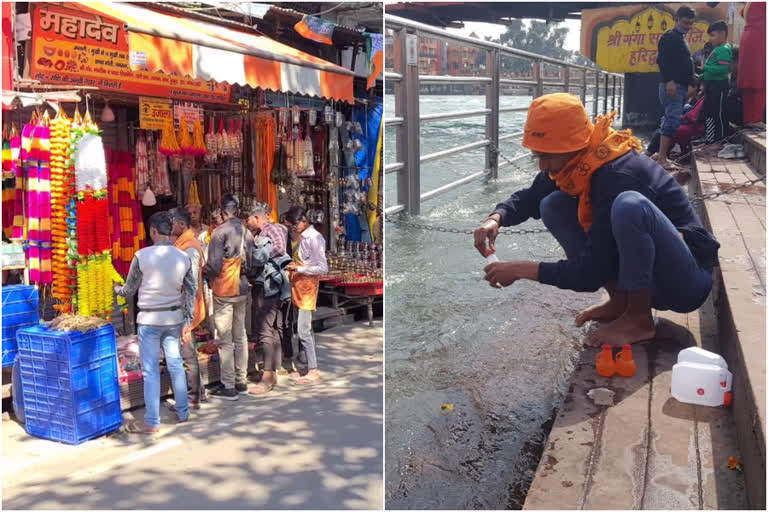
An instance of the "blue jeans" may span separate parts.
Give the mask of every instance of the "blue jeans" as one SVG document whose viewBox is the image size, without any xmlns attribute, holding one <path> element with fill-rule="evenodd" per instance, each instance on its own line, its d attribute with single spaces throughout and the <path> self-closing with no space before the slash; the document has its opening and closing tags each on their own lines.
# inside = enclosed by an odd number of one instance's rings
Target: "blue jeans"
<svg viewBox="0 0 768 512">
<path fill-rule="evenodd" d="M 675 96 L 671 98 L 666 94 L 666 82 L 659 83 L 659 99 L 665 111 L 661 121 L 660 131 L 663 136 L 672 137 L 681 124 L 683 113 L 683 108 L 687 94 L 688 87 L 677 82 Z"/>
<path fill-rule="evenodd" d="M 303 347 L 306 353 L 308 370 L 317 369 L 316 344 L 312 329 L 312 322 L 313 312 L 309 310 L 298 309 L 297 334 L 301 347 Z"/>
<path fill-rule="evenodd" d="M 619 258 L 619 275 L 606 279 L 606 284 L 616 281 L 618 290 L 627 291 L 651 289 L 652 305 L 657 310 L 670 310 L 683 313 L 694 311 L 704 303 L 712 288 L 712 273 L 699 265 L 675 226 L 653 203 L 640 193 L 633 191 L 627 191 L 618 195 L 611 208 L 611 224 Z M 577 219 L 578 200 L 560 191 L 556 191 L 545 198 L 540 205 L 543 220 L 565 251 L 568 258 L 574 258 L 585 248 L 587 236 Z"/>
<path fill-rule="evenodd" d="M 189 416 L 189 408 L 186 375 L 180 350 L 180 340 L 182 325 L 166 326 L 155 326 L 138 324 L 138 337 L 141 359 L 146 412 L 144 420 L 145 424 L 151 427 L 160 427 L 160 421 L 159 411 L 160 405 L 160 383 L 159 360 L 161 343 L 165 354 L 166 365 L 169 372 L 178 416 L 181 421 L 187 420 Z"/>
</svg>

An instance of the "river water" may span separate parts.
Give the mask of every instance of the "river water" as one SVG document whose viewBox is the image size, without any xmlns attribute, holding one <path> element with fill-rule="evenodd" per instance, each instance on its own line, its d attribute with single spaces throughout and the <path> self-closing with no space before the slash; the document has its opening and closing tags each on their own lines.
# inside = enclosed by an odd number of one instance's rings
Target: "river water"
<svg viewBox="0 0 768 512">
<path fill-rule="evenodd" d="M 578 294 L 525 281 L 498 291 L 482 280 L 484 261 L 473 247 L 472 236 L 416 230 L 386 223 L 386 508 L 519 508 L 533 476 L 554 410 L 560 406 L 581 348 L 584 331 L 573 326 L 574 314 L 599 298 L 597 294 Z M 513 191 L 529 185 L 538 169 L 534 161 L 525 158 L 518 167 L 503 168 L 496 183 L 473 182 L 422 204 L 422 215 L 412 220 L 437 226 L 473 228 Z M 422 124 L 421 136 L 422 155 L 484 138 L 484 118 L 478 118 Z M 556 262 L 564 254 L 550 234 L 500 236 L 496 245 L 499 258 Z M 422 165 L 422 193 L 484 168 L 483 149 Z M 484 96 L 423 96 L 420 105 L 422 114 L 485 108 Z M 501 114 L 501 135 L 523 129 L 525 112 Z M 395 128 L 386 129 L 386 162 L 395 162 Z M 387 207 L 396 203 L 396 177 L 388 174 L 385 187 Z M 531 97 L 511 96 L 501 97 L 501 106 L 528 106 Z M 506 141 L 499 149 L 508 157 L 522 153 L 520 142 Z M 386 96 L 386 110 L 394 115 L 394 97 Z M 528 221 L 522 227 L 542 226 L 539 221 Z M 453 410 L 442 410 L 442 404 L 452 404 Z"/>
</svg>

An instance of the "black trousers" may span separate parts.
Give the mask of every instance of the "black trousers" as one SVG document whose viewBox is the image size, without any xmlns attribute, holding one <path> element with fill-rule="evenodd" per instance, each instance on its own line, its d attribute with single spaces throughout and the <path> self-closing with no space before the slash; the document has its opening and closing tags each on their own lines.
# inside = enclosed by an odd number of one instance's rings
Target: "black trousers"
<svg viewBox="0 0 768 512">
<path fill-rule="evenodd" d="M 295 314 L 295 308 L 290 299 L 282 305 L 282 316 L 281 341 L 283 357 L 291 359 L 294 357 L 292 338 L 294 333 Z"/>
<path fill-rule="evenodd" d="M 704 87 L 705 95 L 701 115 L 704 119 L 705 129 L 705 139 L 706 143 L 713 143 L 726 137 L 727 123 L 727 114 L 726 107 L 729 85 L 727 80 L 721 80 L 719 81 L 704 81 Z"/>
<path fill-rule="evenodd" d="M 252 286 L 252 333 L 261 345 L 264 353 L 264 371 L 277 371 L 282 365 L 282 345 L 283 309 L 279 294 L 272 297 L 264 297 L 263 286 Z"/>
</svg>

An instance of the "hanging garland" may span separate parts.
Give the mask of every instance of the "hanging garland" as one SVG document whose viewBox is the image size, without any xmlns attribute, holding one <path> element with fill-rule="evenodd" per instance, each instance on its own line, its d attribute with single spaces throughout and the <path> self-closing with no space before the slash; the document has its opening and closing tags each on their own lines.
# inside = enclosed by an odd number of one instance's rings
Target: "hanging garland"
<svg viewBox="0 0 768 512">
<path fill-rule="evenodd" d="M 107 319 L 111 318 L 114 300 L 112 282 L 122 280 L 112 264 L 110 230 L 105 228 L 109 215 L 106 160 L 98 126 L 91 119 L 87 111 L 83 123 L 73 126 L 70 163 L 74 163 L 74 170 L 76 190 L 71 199 L 70 206 L 74 214 L 75 223 L 69 224 L 72 241 L 69 246 L 71 259 L 77 270 L 77 289 L 76 298 L 78 315 L 87 316 L 96 316 Z M 119 297 L 118 303 L 122 308 L 126 302 Z"/>
<path fill-rule="evenodd" d="M 28 175 L 27 202 L 29 206 L 27 219 L 28 225 L 27 239 L 29 246 L 27 257 L 29 264 L 29 276 L 30 282 L 44 285 L 52 283 L 52 277 L 51 258 L 52 254 L 51 225 L 51 201 L 50 138 L 50 121 L 47 111 L 43 117 L 34 128 L 30 142 Z"/>
<path fill-rule="evenodd" d="M 69 247 L 67 241 L 69 232 L 67 226 L 67 205 L 72 189 L 71 185 L 72 175 L 68 155 L 72 122 L 61 108 L 58 114 L 52 123 L 51 138 L 51 214 L 52 224 L 51 228 L 53 247 L 52 261 L 53 281 L 52 295 L 59 302 L 52 307 L 60 313 L 68 313 L 72 311 L 71 300 L 73 288 L 76 284 L 74 275 L 68 265 L 67 255 Z"/>
</svg>

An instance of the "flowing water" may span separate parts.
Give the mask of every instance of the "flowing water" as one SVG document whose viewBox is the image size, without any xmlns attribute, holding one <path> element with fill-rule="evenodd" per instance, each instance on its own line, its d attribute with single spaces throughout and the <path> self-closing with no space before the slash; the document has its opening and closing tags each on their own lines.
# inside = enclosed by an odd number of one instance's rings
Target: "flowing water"
<svg viewBox="0 0 768 512">
<path fill-rule="evenodd" d="M 599 297 L 591 294 L 578 294 L 526 281 L 498 291 L 482 280 L 484 261 L 474 248 L 471 236 L 417 230 L 386 223 L 386 508 L 519 508 L 533 476 L 553 414 L 567 391 L 568 380 L 578 359 L 584 331 L 573 326 L 574 315 Z M 493 210 L 494 205 L 516 190 L 529 185 L 538 169 L 534 161 L 525 158 L 518 166 L 501 169 L 497 182 L 475 181 L 422 204 L 422 216 L 411 220 L 437 226 L 473 228 Z M 422 124 L 421 155 L 483 139 L 484 117 L 466 119 Z M 549 233 L 531 235 L 501 235 L 497 241 L 497 253 L 502 260 L 557 261 L 564 253 Z M 484 153 L 482 149 L 421 166 L 422 193 L 483 169 Z M 437 96 L 423 95 L 420 104 L 421 114 L 479 109 L 485 106 L 484 96 Z M 525 112 L 501 114 L 501 135 L 523 129 Z M 386 180 L 386 206 L 396 205 L 396 176 L 390 173 Z M 395 162 L 395 128 L 387 128 L 386 163 Z M 511 96 L 501 97 L 501 107 L 528 106 L 531 97 Z M 499 149 L 509 158 L 523 151 L 518 141 L 505 141 Z M 387 96 L 386 111 L 394 114 L 394 97 Z M 542 226 L 540 221 L 527 221 L 522 227 Z"/>
</svg>

